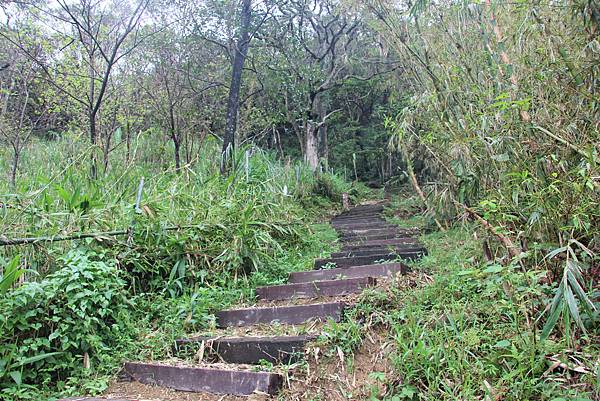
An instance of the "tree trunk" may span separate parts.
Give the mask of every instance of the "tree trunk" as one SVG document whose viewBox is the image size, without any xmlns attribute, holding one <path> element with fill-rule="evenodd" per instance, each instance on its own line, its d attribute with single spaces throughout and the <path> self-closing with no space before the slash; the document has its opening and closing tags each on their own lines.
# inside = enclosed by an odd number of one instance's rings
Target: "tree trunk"
<svg viewBox="0 0 600 401">
<path fill-rule="evenodd" d="M 176 170 L 179 174 L 181 166 L 180 157 L 180 141 L 176 134 L 174 133 L 173 132 L 172 137 L 172 138 L 174 146 L 174 154 Z"/>
<path fill-rule="evenodd" d="M 185 142 L 184 151 L 186 164 L 190 165 L 191 161 L 191 157 L 194 146 L 194 135 L 189 133 L 185 133 L 187 134 L 184 134 Z"/>
<path fill-rule="evenodd" d="M 309 166 L 313 172 L 317 169 L 319 163 L 317 142 L 317 131 L 314 123 L 309 119 L 306 123 L 305 140 L 305 147 L 304 160 Z"/>
<path fill-rule="evenodd" d="M 319 157 L 327 161 L 328 161 L 329 150 L 328 145 L 328 132 L 326 124 L 322 124 L 318 130 L 319 147 L 318 152 Z M 326 117 L 326 113 L 325 108 L 322 101 L 317 97 L 316 105 L 320 121 L 324 121 Z M 328 166 L 328 163 L 325 165 Z"/>
<path fill-rule="evenodd" d="M 328 134 L 328 130 L 326 125 L 325 124 L 320 127 L 318 131 L 319 143 L 319 157 L 327 161 L 328 161 L 329 157 Z"/>
<path fill-rule="evenodd" d="M 89 114 L 89 130 L 91 146 L 92 144 L 90 162 L 91 160 L 90 175 L 92 180 L 97 180 L 97 160 L 96 153 L 97 135 L 96 118 L 96 114 L 92 109 Z"/>
<path fill-rule="evenodd" d="M 91 163 L 90 170 L 90 175 L 92 180 L 97 180 L 97 174 L 96 146 L 97 140 L 97 121 L 96 121 L 98 109 L 94 107 L 95 91 L 95 79 L 94 58 L 93 54 L 88 54 L 89 60 L 89 72 L 90 76 L 89 83 L 88 96 L 89 102 L 88 107 L 89 131 L 91 148 L 90 163 Z"/>
<path fill-rule="evenodd" d="M 249 30 L 251 19 L 251 0 L 243 0 L 241 14 L 241 22 L 239 36 L 236 45 L 231 80 L 226 117 L 226 127 L 223 139 L 221 170 L 223 175 L 229 171 L 231 162 L 231 157 L 235 148 L 235 137 L 237 125 L 237 119 L 239 108 L 239 96 L 243 69 L 248 50 L 250 38 L 249 37 Z"/>
<path fill-rule="evenodd" d="M 20 159 L 20 149 L 19 138 L 17 138 L 17 142 L 13 147 L 13 161 L 11 169 L 10 178 L 11 189 L 12 188 L 14 188 L 16 184 L 16 178 L 18 167 L 18 166 Z"/>
<path fill-rule="evenodd" d="M 174 148 L 174 155 L 176 171 L 179 172 L 181 167 L 180 160 L 181 135 L 177 135 L 177 125 L 175 119 L 174 105 L 171 101 L 169 109 L 169 127 L 171 134 L 171 138 L 173 142 Z"/>
</svg>

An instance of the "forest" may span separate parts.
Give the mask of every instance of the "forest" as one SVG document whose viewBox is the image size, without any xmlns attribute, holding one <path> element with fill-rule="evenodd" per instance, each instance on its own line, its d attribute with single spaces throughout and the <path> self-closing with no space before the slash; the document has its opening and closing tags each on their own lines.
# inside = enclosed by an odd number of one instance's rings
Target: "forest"
<svg viewBox="0 0 600 401">
<path fill-rule="evenodd" d="M 260 307 L 260 287 L 288 285 L 287 279 L 322 260 L 362 258 L 380 254 L 362 247 L 342 256 L 349 237 L 404 241 L 393 258 L 374 258 L 368 263 L 392 259 L 407 271 L 348 298 L 343 318 L 289 327 L 279 323 L 245 331 L 249 335 L 312 335 L 306 357 L 294 362 L 262 361 L 239 371 L 282 375 L 284 383 L 275 400 L 598 400 L 600 394 L 600 4 L 594 0 L 5 0 L 0 4 L 0 401 L 57 400 L 78 395 L 158 400 L 232 400 L 268 397 L 257 389 L 250 398 L 158 391 L 155 385 L 122 384 L 123 363 L 141 361 L 212 369 L 204 347 L 182 356 L 173 348 L 183 337 L 237 335 L 243 331 L 219 331 L 219 310 Z M 401 253 L 418 245 L 424 248 L 418 258 L 405 258 Z M 351 233 L 347 222 L 363 225 Z"/>
</svg>

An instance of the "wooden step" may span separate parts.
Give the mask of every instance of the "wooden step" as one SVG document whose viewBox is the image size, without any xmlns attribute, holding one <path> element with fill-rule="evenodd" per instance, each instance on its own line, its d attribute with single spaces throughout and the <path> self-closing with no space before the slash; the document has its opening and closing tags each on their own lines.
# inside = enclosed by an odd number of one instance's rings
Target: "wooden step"
<svg viewBox="0 0 600 401">
<path fill-rule="evenodd" d="M 353 207 L 348 210 L 341 213 L 337 216 L 343 216 L 368 212 L 383 212 L 384 208 L 384 204 L 374 204 L 372 205 L 360 205 Z"/>
<path fill-rule="evenodd" d="M 355 219 L 343 220 L 337 220 L 339 221 L 333 220 L 331 221 L 331 225 L 335 227 L 353 226 L 383 224 L 390 224 L 386 220 L 379 216 L 375 216 L 375 217 Z"/>
<path fill-rule="evenodd" d="M 322 269 L 326 266 L 332 264 L 340 268 L 373 264 L 377 263 L 381 263 L 384 261 L 392 261 L 398 259 L 398 258 L 406 260 L 415 260 L 424 256 L 423 250 L 418 250 L 414 251 L 401 251 L 390 253 L 391 252 L 385 253 L 369 255 L 365 256 L 329 258 L 315 260 L 314 265 L 314 269 Z"/>
<path fill-rule="evenodd" d="M 330 318 L 337 322 L 341 320 L 344 304 L 340 302 L 334 302 L 332 303 L 324 303 L 304 305 L 277 307 L 260 307 L 228 310 L 216 313 L 217 321 L 217 325 L 222 328 L 227 327 L 232 327 L 249 326 L 257 324 L 267 324 L 277 322 L 284 324 L 300 324 L 313 319 L 326 320 Z"/>
<path fill-rule="evenodd" d="M 397 260 L 397 255 L 388 252 L 387 253 L 356 257 L 349 257 L 327 258 L 314 260 L 314 269 L 330 268 L 327 265 L 339 268 L 346 268 L 356 266 L 360 266 L 376 264 L 385 261 Z"/>
<path fill-rule="evenodd" d="M 380 228 L 364 229 L 348 230 L 344 230 L 341 234 L 341 238 L 359 237 L 376 235 L 383 234 L 397 234 L 407 236 L 414 235 L 420 233 L 416 230 L 408 229 L 403 229 L 396 226 L 392 226 L 394 227 Z"/>
<path fill-rule="evenodd" d="M 366 232 L 376 230 L 398 230 L 398 226 L 391 224 L 387 224 L 383 224 L 369 225 L 364 225 L 356 226 L 350 225 L 341 227 L 339 226 L 334 226 L 334 228 L 337 232 L 342 234 L 360 232 Z"/>
<path fill-rule="evenodd" d="M 347 221 L 357 220 L 364 219 L 378 219 L 383 218 L 383 214 L 380 212 L 374 211 L 376 212 L 372 212 L 345 214 L 341 214 L 331 219 L 332 222 Z"/>
<path fill-rule="evenodd" d="M 416 244 L 408 244 L 403 246 L 397 246 L 395 247 L 389 246 L 366 248 L 359 248 L 356 250 L 350 250 L 332 253 L 330 257 L 333 258 L 340 258 L 355 257 L 385 254 L 387 253 L 396 255 L 399 252 L 413 252 L 420 251 L 426 254 L 426 250 L 423 246 Z"/>
<path fill-rule="evenodd" d="M 374 211 L 376 212 L 368 212 L 359 214 L 355 214 L 339 215 L 334 217 L 329 220 L 332 222 L 339 222 L 356 220 L 365 219 L 363 220 L 370 219 L 385 219 L 385 216 L 380 212 Z"/>
<path fill-rule="evenodd" d="M 195 354 L 200 347 L 204 347 L 207 356 L 217 358 L 227 363 L 244 364 L 257 364 L 263 360 L 275 364 L 281 363 L 286 364 L 297 362 L 304 357 L 304 350 L 307 343 L 315 339 L 317 336 L 303 336 L 284 336 L 262 337 L 238 337 L 220 338 L 200 337 L 176 340 L 178 350 L 186 352 L 192 352 Z"/>
<path fill-rule="evenodd" d="M 342 248 L 342 252 L 350 250 L 355 250 L 370 249 L 379 247 L 394 246 L 402 246 L 410 244 L 418 244 L 418 239 L 411 237 L 406 238 L 399 238 L 379 240 L 358 241 L 353 244 L 345 244 Z"/>
<path fill-rule="evenodd" d="M 332 269 L 297 272 L 289 273 L 289 283 L 298 283 L 349 278 L 370 277 L 379 277 L 392 276 L 399 273 L 406 274 L 410 269 L 405 265 L 400 263 L 391 263 L 387 264 L 381 264 Z"/>
<path fill-rule="evenodd" d="M 385 229 L 390 230 L 399 228 L 397 226 L 385 223 L 377 223 L 379 224 L 365 225 L 355 225 L 333 226 L 333 227 L 338 234 L 351 233 L 355 231 L 365 231 L 370 230 Z"/>
<path fill-rule="evenodd" d="M 309 283 L 301 283 L 262 287 L 256 289 L 257 299 L 266 300 L 282 300 L 296 298 L 314 298 L 324 296 L 342 296 L 354 293 L 360 293 L 364 288 L 376 285 L 376 280 L 372 278 L 359 278 L 340 280 L 332 280 Z"/>
<path fill-rule="evenodd" d="M 362 234 L 345 235 L 340 238 L 341 242 L 345 244 L 355 244 L 359 242 L 381 240 L 397 239 L 408 238 L 417 235 L 403 232 L 387 232 L 389 233 L 374 234 L 376 233 Z"/>
<path fill-rule="evenodd" d="M 281 375 L 268 372 L 239 371 L 235 370 L 212 368 L 203 368 L 163 365 L 156 363 L 135 363 L 129 362 L 124 364 L 124 371 L 134 379 L 144 384 L 167 387 L 177 390 L 191 392 L 204 392 L 221 394 L 244 395 L 250 395 L 256 392 L 262 392 L 272 395 L 277 393 L 283 384 L 283 379 Z"/>
</svg>

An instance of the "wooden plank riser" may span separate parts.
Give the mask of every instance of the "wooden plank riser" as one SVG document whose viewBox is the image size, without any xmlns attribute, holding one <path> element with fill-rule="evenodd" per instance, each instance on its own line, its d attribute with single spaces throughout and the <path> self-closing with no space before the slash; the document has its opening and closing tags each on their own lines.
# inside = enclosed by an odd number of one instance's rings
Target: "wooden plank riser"
<svg viewBox="0 0 600 401">
<path fill-rule="evenodd" d="M 360 292 L 365 288 L 376 285 L 376 280 L 372 278 L 358 278 L 347 280 L 335 280 L 307 283 L 290 284 L 257 288 L 256 293 L 259 300 L 282 300 L 296 298 L 313 298 L 325 296 L 343 296 Z"/>
<path fill-rule="evenodd" d="M 341 225 L 356 224 L 379 223 L 386 223 L 387 221 L 380 215 L 373 215 L 369 216 L 364 216 L 347 218 L 339 219 L 334 219 L 329 223 L 334 226 Z"/>
<path fill-rule="evenodd" d="M 397 226 L 391 225 L 375 225 L 373 226 L 354 227 L 340 228 L 335 228 L 336 232 L 341 235 L 351 234 L 356 233 L 366 233 L 373 232 L 378 230 L 383 231 L 405 231 L 403 230 L 399 230 Z"/>
<path fill-rule="evenodd" d="M 393 233 L 387 233 L 385 234 L 376 234 L 362 235 L 344 236 L 339 240 L 345 245 L 354 245 L 361 242 L 381 240 L 404 239 L 413 238 L 419 234 Z"/>
<path fill-rule="evenodd" d="M 379 221 L 385 221 L 382 215 L 378 213 L 374 214 L 368 214 L 362 215 L 346 216 L 332 219 L 330 223 L 333 224 L 356 223 L 358 222 Z"/>
<path fill-rule="evenodd" d="M 399 234 L 412 235 L 420 233 L 416 230 L 406 229 L 402 229 L 395 227 L 381 228 L 360 229 L 352 230 L 341 230 L 340 234 L 342 238 L 346 237 L 385 234 Z"/>
<path fill-rule="evenodd" d="M 345 211 L 338 215 L 339 216 L 343 216 L 351 214 L 358 214 L 372 212 L 377 212 L 381 213 L 384 209 L 384 205 L 363 205 L 365 206 L 360 206 L 354 207 L 346 211 Z"/>
<path fill-rule="evenodd" d="M 283 324 L 301 324 L 313 319 L 325 321 L 325 320 L 332 319 L 337 322 L 341 320 L 344 304 L 340 302 L 329 303 L 283 307 L 251 308 L 235 310 L 222 311 L 216 313 L 218 327 L 222 328 L 229 327 L 236 327 L 249 326 L 257 324 L 267 324 L 277 322 Z"/>
<path fill-rule="evenodd" d="M 256 372 L 201 368 L 197 368 L 139 363 L 126 363 L 123 370 L 134 379 L 144 384 L 162 386 L 181 391 L 196 392 L 205 392 L 219 394 L 250 395 L 258 391 L 272 395 L 277 393 L 283 384 L 283 379 L 281 375 L 265 372 Z"/>
<path fill-rule="evenodd" d="M 356 266 L 360 266 L 379 263 L 383 263 L 385 261 L 393 261 L 399 258 L 405 260 L 415 260 L 424 256 L 423 251 L 409 252 L 402 251 L 404 252 L 363 256 L 342 258 L 333 258 L 316 260 L 314 264 L 314 269 L 320 269 L 329 264 L 334 264 L 339 268 Z"/>
<path fill-rule="evenodd" d="M 393 263 L 391 264 L 387 264 L 360 266 L 344 268 L 340 268 L 290 273 L 289 276 L 289 283 L 295 283 L 308 282 L 324 280 L 331 280 L 345 278 L 372 277 L 386 277 L 393 276 L 397 274 L 404 274 L 409 271 L 408 267 L 400 263 Z"/>
<path fill-rule="evenodd" d="M 347 221 L 364 220 L 385 220 L 385 216 L 379 212 L 373 212 L 375 213 L 370 213 L 351 215 L 346 215 L 335 217 L 329 222 L 334 224 Z"/>
<path fill-rule="evenodd" d="M 342 251 L 352 250 L 369 249 L 376 247 L 380 247 L 409 244 L 418 244 L 418 239 L 414 237 L 407 237 L 405 238 L 399 238 L 379 240 L 362 241 L 358 241 L 353 244 L 346 244 L 342 247 Z"/>
<path fill-rule="evenodd" d="M 334 226 L 334 229 L 339 233 L 349 233 L 355 231 L 378 230 L 397 230 L 398 228 L 397 226 L 383 223 L 385 224 L 356 225 Z"/>
<path fill-rule="evenodd" d="M 200 347 L 204 346 L 204 351 L 207 359 L 237 364 L 257 364 L 263 361 L 275 364 L 286 364 L 298 362 L 304 358 L 304 351 L 307 343 L 314 340 L 317 336 L 280 336 L 276 337 L 248 337 L 226 338 L 211 338 L 205 337 L 176 340 L 177 352 L 195 356 Z"/>
<path fill-rule="evenodd" d="M 426 253 L 426 249 L 420 245 L 412 244 L 408 244 L 404 246 L 390 247 L 391 246 L 384 247 L 362 248 L 362 250 L 351 250 L 340 252 L 336 252 L 331 254 L 331 258 L 339 258 L 356 257 L 376 255 L 385 254 L 397 254 L 403 252 L 421 252 Z"/>
</svg>

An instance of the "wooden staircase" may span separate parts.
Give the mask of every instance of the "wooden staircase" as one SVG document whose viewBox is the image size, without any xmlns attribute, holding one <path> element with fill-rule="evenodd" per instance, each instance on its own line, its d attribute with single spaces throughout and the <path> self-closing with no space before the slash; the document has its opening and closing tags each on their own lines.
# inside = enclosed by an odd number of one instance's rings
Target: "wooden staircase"
<svg viewBox="0 0 600 401">
<path fill-rule="evenodd" d="M 415 239 L 416 231 L 400 229 L 386 222 L 382 215 L 384 204 L 358 206 L 333 218 L 331 224 L 339 232 L 342 249 L 329 258 L 316 260 L 314 264 L 314 270 L 289 273 L 288 284 L 263 287 L 256 289 L 257 298 L 263 306 L 225 310 L 216 313 L 218 327 L 223 329 L 248 328 L 245 333 L 251 333 L 256 326 L 297 325 L 330 320 L 337 322 L 343 319 L 344 310 L 349 306 L 345 300 L 348 296 L 359 293 L 366 288 L 376 286 L 379 280 L 407 272 L 407 268 L 400 260 L 421 258 L 427 252 Z M 124 371 L 131 379 L 146 384 L 161 386 L 183 391 L 241 395 L 260 393 L 274 395 L 281 389 L 284 381 L 282 376 L 276 373 L 258 370 L 256 365 L 266 362 L 274 364 L 288 364 L 303 359 L 306 345 L 317 337 L 311 334 L 295 335 L 242 335 L 227 335 L 220 337 L 196 337 L 177 340 L 176 352 L 201 354 L 202 366 L 161 363 L 141 363 L 129 362 L 124 365 Z M 211 366 L 215 361 L 230 364 L 223 368 L 221 363 Z M 279 305 L 282 301 L 290 304 Z M 89 401 L 100 399 L 80 399 Z"/>
</svg>

